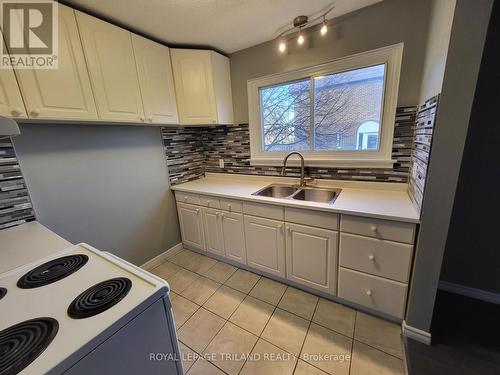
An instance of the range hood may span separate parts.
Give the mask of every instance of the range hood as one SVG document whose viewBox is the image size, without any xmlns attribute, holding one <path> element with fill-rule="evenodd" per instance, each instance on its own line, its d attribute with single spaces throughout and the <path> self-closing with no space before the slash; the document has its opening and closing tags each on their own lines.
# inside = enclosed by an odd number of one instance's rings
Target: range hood
<svg viewBox="0 0 500 375">
<path fill-rule="evenodd" d="M 0 138 L 1 138 L 18 135 L 20 134 L 20 131 L 18 125 L 15 121 L 11 119 L 6 117 L 0 116 Z"/>
</svg>

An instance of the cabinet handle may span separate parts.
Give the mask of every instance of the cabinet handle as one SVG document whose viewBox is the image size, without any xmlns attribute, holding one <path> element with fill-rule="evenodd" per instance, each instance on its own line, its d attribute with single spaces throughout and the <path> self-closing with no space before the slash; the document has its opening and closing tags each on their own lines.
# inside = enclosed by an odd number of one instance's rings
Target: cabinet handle
<svg viewBox="0 0 500 375">
<path fill-rule="evenodd" d="M 374 261 L 375 260 L 375 256 L 372 254 L 371 253 L 368 257 L 370 261 L 371 260 Z"/>
<path fill-rule="evenodd" d="M 187 202 L 188 198 L 187 196 L 183 196 L 185 197 L 183 198 L 184 202 Z"/>
<path fill-rule="evenodd" d="M 220 212 L 216 212 L 215 214 L 217 219 L 220 215 Z"/>
<path fill-rule="evenodd" d="M 231 211 L 231 204 L 228 204 L 227 206 L 229 211 Z"/>
<path fill-rule="evenodd" d="M 208 200 L 207 199 L 206 203 L 209 208 L 210 206 L 210 201 Z"/>
<path fill-rule="evenodd" d="M 286 230 L 289 234 L 290 232 L 290 227 L 288 226 L 287 225 Z"/>
<path fill-rule="evenodd" d="M 366 295 L 371 296 L 372 294 L 372 290 L 369 289 L 365 291 Z"/>
<path fill-rule="evenodd" d="M 40 110 L 38 109 L 34 109 L 30 112 L 31 116 L 36 117 L 40 114 Z"/>
<path fill-rule="evenodd" d="M 225 214 L 223 213 L 221 213 L 221 219 L 224 220 L 225 216 Z"/>
<path fill-rule="evenodd" d="M 280 225 L 279 224 L 277 228 L 281 231 L 283 230 L 283 228 L 281 224 Z"/>
<path fill-rule="evenodd" d="M 151 117 L 149 117 L 148 120 L 151 124 L 153 122 L 153 118 Z"/>
<path fill-rule="evenodd" d="M 14 116 L 20 116 L 22 112 L 20 108 L 16 108 L 12 110 L 11 113 Z"/>
<path fill-rule="evenodd" d="M 200 210 L 198 209 L 196 209 L 196 213 L 199 214 Z"/>
<path fill-rule="evenodd" d="M 370 227 L 372 228 L 370 228 L 372 232 L 377 232 L 378 229 L 377 228 L 374 224 L 373 226 Z"/>
<path fill-rule="evenodd" d="M 146 121 L 145 120 L 145 119 L 142 115 L 140 118 L 141 123 L 142 122 Z"/>
</svg>

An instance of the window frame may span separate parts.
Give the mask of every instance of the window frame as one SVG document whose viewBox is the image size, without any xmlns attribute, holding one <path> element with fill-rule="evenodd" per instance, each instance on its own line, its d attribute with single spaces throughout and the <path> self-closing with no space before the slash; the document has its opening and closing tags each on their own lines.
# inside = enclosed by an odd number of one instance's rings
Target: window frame
<svg viewBox="0 0 500 375">
<path fill-rule="evenodd" d="M 262 151 L 261 115 L 260 110 L 260 88 L 272 86 L 300 80 L 307 78 L 313 80 L 315 77 L 363 68 L 369 66 L 385 64 L 385 76 L 379 146 L 379 150 L 337 151 L 307 151 L 301 152 L 304 156 L 306 166 L 318 167 L 383 168 L 391 168 L 396 161 L 392 159 L 392 151 L 395 119 L 403 49 L 403 43 L 389 46 L 337 59 L 330 62 L 295 70 L 252 79 L 247 81 L 249 116 L 250 146 L 251 155 L 250 164 L 256 166 L 281 166 L 287 152 Z M 299 161 L 292 157 L 289 161 L 290 165 L 299 165 Z"/>
</svg>

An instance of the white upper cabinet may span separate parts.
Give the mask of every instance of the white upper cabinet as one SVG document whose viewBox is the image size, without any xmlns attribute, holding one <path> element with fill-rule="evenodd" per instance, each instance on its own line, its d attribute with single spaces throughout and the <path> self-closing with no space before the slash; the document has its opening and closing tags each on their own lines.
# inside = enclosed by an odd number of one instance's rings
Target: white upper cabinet
<svg viewBox="0 0 500 375">
<path fill-rule="evenodd" d="M 131 35 L 129 31 L 75 10 L 79 28 L 98 112 L 100 119 L 108 121 L 139 122 L 145 121 L 142 101 Z"/>
<path fill-rule="evenodd" d="M 73 9 L 59 4 L 58 14 L 59 40 L 58 69 L 19 69 L 15 71 L 30 118 L 82 120 L 97 120 L 97 114 L 92 91 Z"/>
<path fill-rule="evenodd" d="M 138 35 L 132 34 L 132 39 L 143 102 L 146 122 L 157 124 L 175 124 L 179 122 L 178 118 L 172 71 L 169 48 L 153 41 L 142 37 Z"/>
<path fill-rule="evenodd" d="M 233 116 L 229 59 L 213 51 L 205 50 L 171 49 L 171 54 L 175 88 L 179 113 L 180 123 L 187 125 L 233 124 Z"/>
<path fill-rule="evenodd" d="M 0 69 L 0 115 L 8 117 L 21 118 L 25 118 L 27 117 L 24 105 L 14 73 L 12 69 L 2 68 L 4 69 Z"/>
</svg>

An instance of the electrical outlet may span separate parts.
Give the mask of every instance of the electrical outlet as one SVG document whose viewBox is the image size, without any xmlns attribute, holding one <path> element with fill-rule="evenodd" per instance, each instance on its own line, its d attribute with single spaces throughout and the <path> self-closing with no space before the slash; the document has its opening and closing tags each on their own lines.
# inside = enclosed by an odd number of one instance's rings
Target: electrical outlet
<svg viewBox="0 0 500 375">
<path fill-rule="evenodd" d="M 219 168 L 224 168 L 224 159 L 220 158 L 219 161 Z"/>
</svg>

